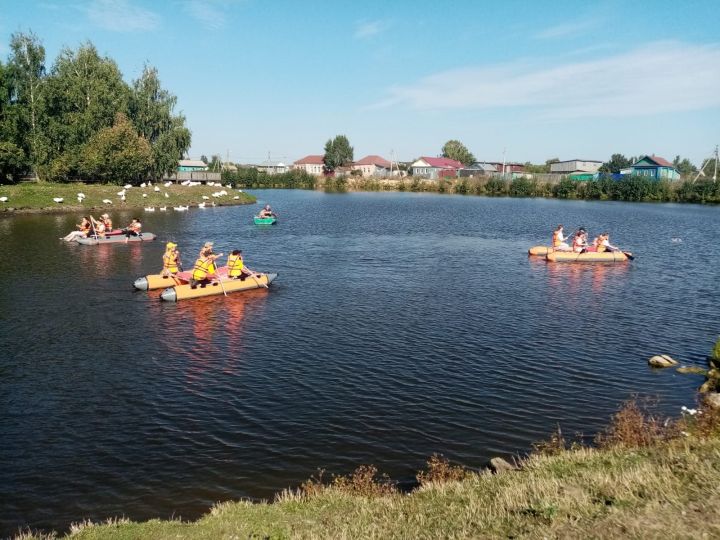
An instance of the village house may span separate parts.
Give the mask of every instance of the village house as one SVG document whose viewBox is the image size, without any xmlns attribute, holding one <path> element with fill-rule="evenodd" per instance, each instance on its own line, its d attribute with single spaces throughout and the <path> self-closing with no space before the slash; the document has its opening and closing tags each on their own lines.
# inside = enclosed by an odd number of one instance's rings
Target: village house
<svg viewBox="0 0 720 540">
<path fill-rule="evenodd" d="M 568 175 L 572 173 L 596 173 L 602 165 L 603 161 L 593 160 L 586 160 L 574 159 L 572 160 L 559 161 L 550 164 L 550 173 L 555 174 L 561 174 Z"/>
<path fill-rule="evenodd" d="M 270 175 L 279 174 L 284 173 L 289 171 L 289 167 L 285 164 L 280 161 L 267 160 L 254 167 L 260 172 L 264 172 Z"/>
<path fill-rule="evenodd" d="M 506 175 L 510 175 L 514 178 L 518 176 L 522 176 L 525 172 L 525 165 L 520 163 L 510 162 L 502 163 L 504 162 L 485 162 L 486 164 L 494 166 L 496 169 L 498 174 Z"/>
<path fill-rule="evenodd" d="M 659 180 L 663 179 L 672 180 L 676 180 L 680 178 L 680 174 L 673 164 L 661 157 L 653 155 L 651 156 L 646 155 L 637 160 L 631 167 L 631 175 L 646 176 Z"/>
<path fill-rule="evenodd" d="M 461 162 L 447 158 L 441 157 L 434 158 L 430 157 L 421 157 L 412 164 L 410 168 L 412 176 L 418 176 L 432 179 L 456 177 L 459 169 L 464 166 Z"/>
<path fill-rule="evenodd" d="M 460 169 L 459 168 L 458 175 L 460 177 L 488 176 L 498 173 L 497 168 L 493 165 L 488 163 L 480 162 L 476 162 L 471 165 Z"/>
<path fill-rule="evenodd" d="M 299 160 L 293 162 L 292 169 L 296 169 L 303 170 L 309 174 L 316 175 L 323 175 L 324 166 L 323 155 L 309 155 Z"/>
<path fill-rule="evenodd" d="M 178 172 L 189 172 L 208 171 L 208 165 L 200 160 L 182 159 L 178 161 Z"/>
<path fill-rule="evenodd" d="M 368 155 L 352 164 L 352 170 L 360 171 L 363 177 L 383 177 L 390 176 L 391 170 L 391 162 L 377 155 Z"/>
</svg>

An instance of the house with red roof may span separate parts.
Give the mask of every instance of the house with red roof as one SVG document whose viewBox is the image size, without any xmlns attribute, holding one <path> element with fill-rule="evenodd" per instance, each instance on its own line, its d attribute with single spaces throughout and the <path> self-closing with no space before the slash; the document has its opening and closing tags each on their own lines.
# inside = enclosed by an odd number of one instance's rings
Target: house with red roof
<svg viewBox="0 0 720 540">
<path fill-rule="evenodd" d="M 293 162 L 292 169 L 298 169 L 303 170 L 309 174 L 316 175 L 322 175 L 324 171 L 324 166 L 323 155 L 308 155 L 301 159 Z"/>
<path fill-rule="evenodd" d="M 636 161 L 631 168 L 631 175 L 646 176 L 659 180 L 663 179 L 672 180 L 676 180 L 680 178 L 680 174 L 673 164 L 661 157 L 653 155 L 651 156 L 645 155 Z"/>
<path fill-rule="evenodd" d="M 434 158 L 432 157 L 421 157 L 413 163 L 410 168 L 412 176 L 418 176 L 433 179 L 452 177 L 453 178 L 457 177 L 458 170 L 464 166 L 461 162 L 447 158 L 441 157 Z"/>
<path fill-rule="evenodd" d="M 360 171 L 363 177 L 385 177 L 390 175 L 391 169 L 391 162 L 377 155 L 368 155 L 352 164 L 352 170 L 356 170 Z"/>
</svg>

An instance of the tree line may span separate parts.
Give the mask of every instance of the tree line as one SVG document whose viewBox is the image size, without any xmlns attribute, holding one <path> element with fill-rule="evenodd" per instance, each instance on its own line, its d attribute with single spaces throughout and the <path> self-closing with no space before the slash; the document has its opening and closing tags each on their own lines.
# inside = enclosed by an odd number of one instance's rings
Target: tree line
<svg viewBox="0 0 720 540">
<path fill-rule="evenodd" d="M 191 135 L 183 115 L 175 112 L 177 98 L 161 86 L 157 69 L 146 64 L 140 77 L 129 84 L 125 82 L 115 60 L 101 56 L 90 41 L 75 49 L 64 48 L 49 69 L 46 65 L 45 48 L 34 32 L 12 34 L 10 42 L 10 52 L 5 63 L 0 60 L 0 183 L 16 181 L 32 173 L 40 180 L 55 181 L 76 180 L 124 184 L 160 179 L 164 174 L 174 172 L 178 161 L 190 147 Z"/>
</svg>

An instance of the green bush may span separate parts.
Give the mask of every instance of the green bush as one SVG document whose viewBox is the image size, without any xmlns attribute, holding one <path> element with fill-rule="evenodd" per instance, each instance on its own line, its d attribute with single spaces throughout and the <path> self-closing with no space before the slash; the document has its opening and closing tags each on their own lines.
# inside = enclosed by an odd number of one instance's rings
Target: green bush
<svg viewBox="0 0 720 540">
<path fill-rule="evenodd" d="M 523 176 L 513 179 L 510 185 L 509 191 L 509 195 L 513 197 L 534 197 L 536 193 L 536 187 L 535 182 L 531 179 Z"/>
<path fill-rule="evenodd" d="M 498 178 L 492 177 L 486 182 L 485 187 L 485 193 L 490 196 L 503 196 L 508 194 L 509 188 L 509 183 L 505 180 Z"/>
<path fill-rule="evenodd" d="M 576 198 L 577 194 L 577 182 L 574 181 L 568 178 L 562 178 L 560 182 L 553 187 L 552 191 L 554 196 L 558 198 L 567 199 L 572 199 Z"/>
<path fill-rule="evenodd" d="M 720 336 L 718 336 L 718 338 L 711 352 L 711 358 L 718 360 L 720 360 Z"/>
</svg>

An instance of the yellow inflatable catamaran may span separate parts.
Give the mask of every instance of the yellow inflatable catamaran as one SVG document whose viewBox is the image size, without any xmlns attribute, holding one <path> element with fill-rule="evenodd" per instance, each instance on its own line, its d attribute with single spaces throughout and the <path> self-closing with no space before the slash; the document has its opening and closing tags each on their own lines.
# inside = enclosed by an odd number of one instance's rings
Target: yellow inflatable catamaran
<svg viewBox="0 0 720 540">
<path fill-rule="evenodd" d="M 546 260 L 550 262 L 586 262 L 590 263 L 597 262 L 623 262 L 634 258 L 629 252 L 615 251 L 578 253 L 570 251 L 552 251 L 547 253 Z"/>
<path fill-rule="evenodd" d="M 261 288 L 267 288 L 277 277 L 277 273 L 262 274 L 254 273 L 248 276 L 244 280 L 221 277 L 217 280 L 192 288 L 189 283 L 166 288 L 160 295 L 161 300 L 173 302 L 181 300 L 217 295 L 226 295 L 235 292 Z"/>
</svg>

